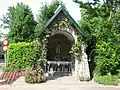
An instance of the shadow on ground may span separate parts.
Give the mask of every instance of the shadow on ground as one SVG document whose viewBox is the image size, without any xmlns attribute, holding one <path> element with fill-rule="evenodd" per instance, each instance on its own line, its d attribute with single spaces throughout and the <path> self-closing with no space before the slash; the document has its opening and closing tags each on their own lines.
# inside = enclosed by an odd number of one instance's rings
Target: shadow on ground
<svg viewBox="0 0 120 90">
<path fill-rule="evenodd" d="M 64 72 L 54 72 L 54 74 L 53 75 L 49 75 L 46 79 L 48 80 L 46 81 L 53 80 L 63 77 L 67 76 L 71 76 L 73 74 L 66 72 L 68 73 Z"/>
</svg>

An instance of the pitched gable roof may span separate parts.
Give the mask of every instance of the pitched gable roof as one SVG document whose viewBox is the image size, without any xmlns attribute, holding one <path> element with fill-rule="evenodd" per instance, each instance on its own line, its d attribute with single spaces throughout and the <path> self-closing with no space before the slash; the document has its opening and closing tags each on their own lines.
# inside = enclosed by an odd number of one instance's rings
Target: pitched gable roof
<svg viewBox="0 0 120 90">
<path fill-rule="evenodd" d="M 72 24 L 73 25 L 74 25 L 76 29 L 80 32 L 82 36 L 86 37 L 86 36 L 84 32 L 76 22 L 71 16 L 65 8 L 63 4 L 61 4 L 56 10 L 54 15 L 50 18 L 46 24 L 44 25 L 41 33 L 44 32 L 44 31 L 52 22 L 58 15 L 62 10 L 63 12 L 67 17 Z"/>
</svg>

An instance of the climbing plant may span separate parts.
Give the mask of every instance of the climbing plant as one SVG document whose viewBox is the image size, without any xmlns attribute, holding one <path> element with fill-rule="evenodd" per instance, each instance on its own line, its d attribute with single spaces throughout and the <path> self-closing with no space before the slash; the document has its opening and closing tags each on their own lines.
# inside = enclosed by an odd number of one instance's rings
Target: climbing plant
<svg viewBox="0 0 120 90">
<path fill-rule="evenodd" d="M 72 46 L 72 47 L 69 53 L 76 57 L 80 56 L 81 51 L 80 48 L 81 43 L 79 42 L 75 42 Z"/>
</svg>

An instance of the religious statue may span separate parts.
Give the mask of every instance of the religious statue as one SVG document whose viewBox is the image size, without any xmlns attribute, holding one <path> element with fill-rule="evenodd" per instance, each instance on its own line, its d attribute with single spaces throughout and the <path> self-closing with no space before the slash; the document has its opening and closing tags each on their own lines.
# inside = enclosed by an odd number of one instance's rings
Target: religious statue
<svg viewBox="0 0 120 90">
<path fill-rule="evenodd" d="M 81 54 L 82 54 L 80 63 L 79 68 L 79 72 L 80 80 L 90 80 L 90 74 L 88 61 L 86 51 L 85 53 L 86 47 L 84 43 L 81 45 Z"/>
<path fill-rule="evenodd" d="M 61 50 L 60 51 L 61 47 L 60 49 L 60 43 L 58 43 L 56 49 L 56 53 L 59 54 L 60 54 Z"/>
</svg>

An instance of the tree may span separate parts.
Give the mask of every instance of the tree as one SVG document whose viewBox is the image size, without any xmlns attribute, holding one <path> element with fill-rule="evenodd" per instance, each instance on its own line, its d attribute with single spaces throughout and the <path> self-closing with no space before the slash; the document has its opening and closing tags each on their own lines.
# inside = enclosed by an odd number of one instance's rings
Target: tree
<svg viewBox="0 0 120 90">
<path fill-rule="evenodd" d="M 88 0 L 88 2 L 78 2 L 80 3 L 81 13 L 82 11 L 81 15 L 82 17 L 80 21 L 80 24 L 83 29 L 87 33 L 93 38 L 94 37 L 96 38 L 96 42 L 94 43 L 96 47 L 96 51 L 94 60 L 96 63 L 98 71 L 101 75 L 105 75 L 110 73 L 111 74 L 115 74 L 117 70 L 119 65 L 120 65 L 120 51 L 119 53 L 120 45 L 120 29 L 119 31 L 120 23 L 120 19 L 119 21 L 120 13 L 120 3 L 117 2 L 120 2 L 119 0 L 103 0 L 103 3 L 100 2 L 100 0 L 93 0 L 93 2 L 91 2 Z M 88 43 L 90 43 L 89 41 Z"/>
<path fill-rule="evenodd" d="M 38 25 L 37 23 L 36 32 L 36 36 L 38 37 L 40 33 L 40 32 L 45 24 L 53 15 L 55 11 L 58 7 L 60 3 L 61 2 L 57 0 L 53 0 L 51 3 L 51 4 L 46 3 L 41 6 L 39 12 L 38 16 L 37 17 Z"/>
<path fill-rule="evenodd" d="M 18 43 L 16 42 L 28 42 L 34 40 L 35 36 L 34 38 L 35 34 L 35 29 L 36 21 L 35 23 L 34 19 L 31 9 L 28 7 L 29 6 L 22 3 L 17 3 L 17 5 L 15 6 L 10 6 L 8 9 L 8 13 L 6 13 L 1 20 L 3 21 L 4 28 L 9 28 L 10 31 L 9 32 L 7 35 L 7 37 L 10 43 L 14 42 Z"/>
</svg>

